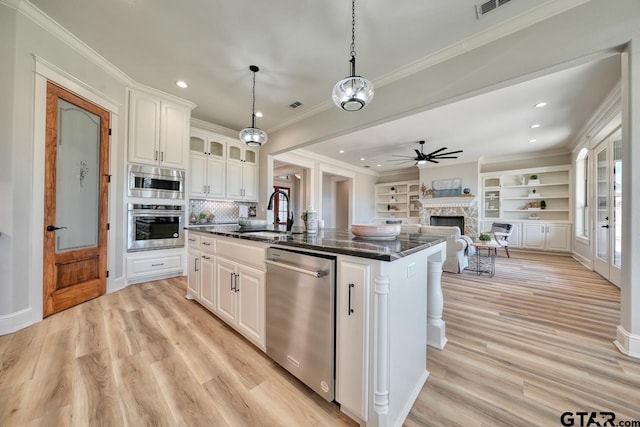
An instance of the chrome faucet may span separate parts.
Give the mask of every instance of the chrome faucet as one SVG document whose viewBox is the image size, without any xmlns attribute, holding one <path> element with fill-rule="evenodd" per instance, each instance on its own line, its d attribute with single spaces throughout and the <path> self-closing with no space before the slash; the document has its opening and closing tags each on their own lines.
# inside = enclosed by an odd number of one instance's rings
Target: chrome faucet
<svg viewBox="0 0 640 427">
<path fill-rule="evenodd" d="M 267 210 L 273 210 L 273 199 L 275 195 L 279 193 L 283 195 L 287 202 L 287 209 L 286 230 L 291 231 L 294 223 L 293 216 L 293 212 L 290 211 L 290 200 L 288 195 L 284 191 L 280 190 L 276 190 L 270 195 Z"/>
</svg>

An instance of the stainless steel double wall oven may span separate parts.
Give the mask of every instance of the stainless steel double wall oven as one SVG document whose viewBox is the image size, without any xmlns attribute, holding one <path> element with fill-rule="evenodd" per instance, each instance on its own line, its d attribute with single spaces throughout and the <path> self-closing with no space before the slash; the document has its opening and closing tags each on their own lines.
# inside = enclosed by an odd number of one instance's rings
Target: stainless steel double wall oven
<svg viewBox="0 0 640 427">
<path fill-rule="evenodd" d="M 179 169 L 172 169 L 141 165 L 128 165 L 128 197 L 143 199 L 138 203 L 128 203 L 128 227 L 127 250 L 132 251 L 184 247 L 184 233 L 183 226 L 185 207 L 174 203 L 179 199 L 184 199 L 184 171 Z"/>
</svg>

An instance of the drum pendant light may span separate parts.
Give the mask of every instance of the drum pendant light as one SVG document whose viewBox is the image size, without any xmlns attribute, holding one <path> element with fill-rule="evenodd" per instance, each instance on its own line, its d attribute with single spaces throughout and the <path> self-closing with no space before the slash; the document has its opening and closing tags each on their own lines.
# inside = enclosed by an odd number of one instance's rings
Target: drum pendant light
<svg viewBox="0 0 640 427">
<path fill-rule="evenodd" d="M 259 67 L 252 64 L 249 68 L 252 73 L 253 71 L 253 91 L 252 89 L 253 99 L 251 121 L 251 126 L 240 131 L 239 136 L 240 140 L 250 147 L 259 147 L 267 142 L 268 138 L 267 134 L 261 129 L 255 127 L 255 75 L 259 71 Z"/>
<path fill-rule="evenodd" d="M 359 111 L 372 101 L 374 94 L 374 88 L 372 83 L 365 78 L 356 75 L 355 27 L 355 0 L 352 0 L 352 39 L 350 47 L 350 76 L 337 82 L 333 89 L 332 96 L 334 103 L 339 107 L 346 111 Z"/>
</svg>

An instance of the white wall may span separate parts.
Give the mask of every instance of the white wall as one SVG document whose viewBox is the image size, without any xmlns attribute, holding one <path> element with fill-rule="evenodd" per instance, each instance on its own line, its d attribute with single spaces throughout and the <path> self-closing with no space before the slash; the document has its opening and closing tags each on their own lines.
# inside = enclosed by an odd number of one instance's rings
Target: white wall
<svg viewBox="0 0 640 427">
<path fill-rule="evenodd" d="M 478 195 L 478 166 L 477 162 L 472 162 L 470 163 L 458 164 L 454 165 L 433 167 L 428 165 L 421 168 L 419 181 L 422 186 L 423 182 L 427 188 L 432 188 L 432 181 L 436 180 L 462 178 L 462 188 L 470 188 L 472 194 Z"/>
<path fill-rule="evenodd" d="M 0 317 L 16 311 L 13 307 L 24 307 L 24 296 L 18 296 L 14 303 L 13 268 L 13 253 L 12 248 L 14 240 L 13 224 L 14 212 L 13 177 L 14 171 L 13 166 L 13 130 L 14 116 L 13 112 L 14 92 L 14 55 L 16 12 L 0 3 L 0 55 L 1 59 L 0 65 L 0 112 L 0 234 Z"/>
<path fill-rule="evenodd" d="M 34 147 L 35 93 L 35 63 L 33 55 L 40 57 L 64 73 L 66 78 L 103 96 L 119 107 L 123 116 L 125 111 L 126 85 L 79 52 L 34 23 L 30 18 L 0 4 L 0 55 L 3 59 L 0 70 L 8 79 L 0 82 L 3 87 L 0 108 L 6 108 L 10 104 L 10 110 L 0 115 L 0 125 L 2 153 L 0 157 L 0 195 L 7 209 L 0 210 L 3 227 L 0 243 L 3 253 L 0 262 L 0 305 L 0 332 L 10 330 L 38 320 L 42 315 L 42 306 L 31 306 L 35 293 L 42 293 L 42 258 L 37 255 L 42 246 L 43 224 L 36 220 L 42 216 L 43 193 L 33 193 L 43 187 L 44 172 L 35 159 L 43 158 L 42 147 Z M 117 126 L 111 140 L 113 180 L 110 189 L 110 203 L 116 204 L 109 210 L 117 213 L 115 218 L 110 218 L 111 225 L 110 240 L 110 281 L 124 280 L 122 262 L 124 245 L 123 180 L 118 178 L 124 176 L 124 121 L 116 119 Z M 4 67 L 13 60 L 13 77 Z M 11 319 L 17 312 L 21 315 L 19 322 Z"/>
</svg>

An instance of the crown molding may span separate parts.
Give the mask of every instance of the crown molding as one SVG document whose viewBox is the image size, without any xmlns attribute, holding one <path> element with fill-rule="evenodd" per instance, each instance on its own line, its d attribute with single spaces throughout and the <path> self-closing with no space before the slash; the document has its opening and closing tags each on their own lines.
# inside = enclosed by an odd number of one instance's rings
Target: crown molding
<svg viewBox="0 0 640 427">
<path fill-rule="evenodd" d="M 0 0 L 0 2 L 14 9 L 43 29 L 57 38 L 77 52 L 85 58 L 96 65 L 118 81 L 125 85 L 130 85 L 135 81 L 103 57 L 73 34 L 67 30 L 27 0 Z"/>
<path fill-rule="evenodd" d="M 191 118 L 191 126 L 199 129 L 214 132 L 221 135 L 231 138 L 239 139 L 239 131 L 225 127 L 219 125 L 195 118 Z"/>
<path fill-rule="evenodd" d="M 584 4 L 592 0 L 549 0 L 521 14 L 498 23 L 489 28 L 412 62 L 391 72 L 372 80 L 374 88 L 380 88 L 410 76 L 433 66 L 461 55 L 548 19 L 554 16 Z M 268 133 L 278 131 L 323 111 L 333 108 L 334 103 L 329 99 L 269 129 Z"/>
<path fill-rule="evenodd" d="M 195 108 L 196 104 L 190 101 L 168 93 L 159 90 L 136 82 L 132 81 L 129 88 L 135 90 L 142 91 L 154 96 L 176 103 L 180 104 L 191 109 L 191 110 Z"/>
</svg>

